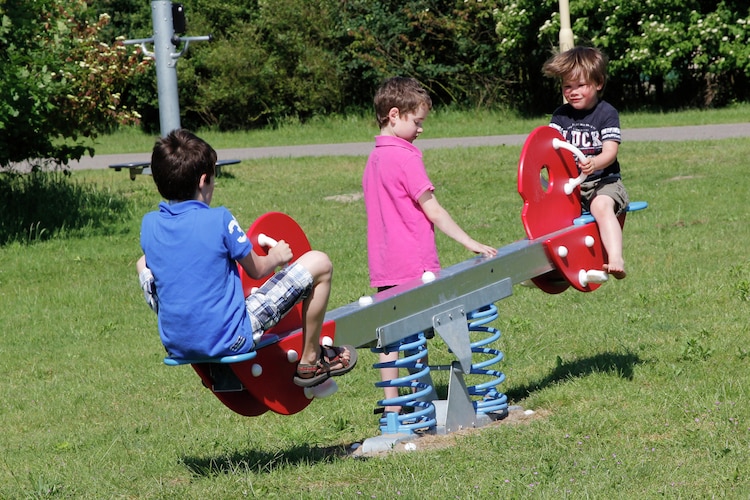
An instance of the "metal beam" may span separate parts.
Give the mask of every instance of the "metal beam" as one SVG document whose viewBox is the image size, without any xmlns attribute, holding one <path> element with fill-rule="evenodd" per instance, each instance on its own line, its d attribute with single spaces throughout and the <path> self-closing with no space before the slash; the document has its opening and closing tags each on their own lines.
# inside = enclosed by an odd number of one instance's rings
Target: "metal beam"
<svg viewBox="0 0 750 500">
<path fill-rule="evenodd" d="M 433 328 L 433 316 L 458 306 L 464 306 L 466 313 L 502 299 L 511 294 L 512 285 L 546 273 L 554 269 L 545 252 L 542 239 L 534 240 L 521 240 L 499 249 L 497 255 L 491 258 L 477 257 L 441 270 L 434 281 L 425 283 L 418 279 L 373 295 L 371 304 L 368 299 L 352 303 L 327 312 L 325 320 L 336 322 L 336 343 L 352 344 L 358 347 L 376 342 L 377 347 L 383 347 L 418 332 Z"/>
</svg>

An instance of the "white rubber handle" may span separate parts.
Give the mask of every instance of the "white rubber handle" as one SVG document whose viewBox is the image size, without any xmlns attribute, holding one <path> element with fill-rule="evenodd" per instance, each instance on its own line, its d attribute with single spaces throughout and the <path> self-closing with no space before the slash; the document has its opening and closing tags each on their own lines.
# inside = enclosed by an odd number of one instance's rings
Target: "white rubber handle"
<svg viewBox="0 0 750 500">
<path fill-rule="evenodd" d="M 258 236 L 258 244 L 264 247 L 266 247 L 270 248 L 276 246 L 278 242 L 272 238 L 268 236 L 261 232 Z"/>
<path fill-rule="evenodd" d="M 608 277 L 607 273 L 601 270 L 579 270 L 579 282 L 582 287 L 585 287 L 592 283 L 595 284 L 600 284 L 604 283 L 608 281 Z"/>
<path fill-rule="evenodd" d="M 337 384 L 333 378 L 329 378 L 325 380 L 325 381 L 318 385 L 304 388 L 304 392 L 305 396 L 309 399 L 318 398 L 320 399 L 325 398 L 337 392 L 338 388 Z"/>
<path fill-rule="evenodd" d="M 567 142 L 556 138 L 554 138 L 552 142 L 553 147 L 557 150 L 561 148 L 568 150 L 578 157 L 579 161 L 583 161 L 587 158 L 578 148 Z M 574 188 L 583 182 L 587 176 L 582 174 L 578 177 L 569 179 L 564 186 L 564 191 L 566 195 L 570 195 L 573 192 Z"/>
</svg>

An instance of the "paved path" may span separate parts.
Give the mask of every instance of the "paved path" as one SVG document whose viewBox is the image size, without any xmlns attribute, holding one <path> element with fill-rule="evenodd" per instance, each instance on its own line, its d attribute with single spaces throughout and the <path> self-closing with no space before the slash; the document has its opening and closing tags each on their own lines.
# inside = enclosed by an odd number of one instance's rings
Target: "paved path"
<svg viewBox="0 0 750 500">
<path fill-rule="evenodd" d="M 220 160 L 232 159 L 245 160 L 274 157 L 285 158 L 311 156 L 367 156 L 373 147 L 373 142 L 355 143 L 247 148 L 237 149 L 223 149 L 217 151 Z M 623 129 L 623 141 L 664 141 L 703 140 L 745 137 L 750 137 L 750 123 L 674 127 Z M 442 148 L 511 145 L 522 145 L 528 134 L 454 138 L 418 139 L 415 143 L 421 150 Z M 149 161 L 150 152 L 132 154 L 98 155 L 92 158 L 84 158 L 77 162 L 71 162 L 70 169 L 94 169 L 107 168 L 113 164 Z"/>
</svg>

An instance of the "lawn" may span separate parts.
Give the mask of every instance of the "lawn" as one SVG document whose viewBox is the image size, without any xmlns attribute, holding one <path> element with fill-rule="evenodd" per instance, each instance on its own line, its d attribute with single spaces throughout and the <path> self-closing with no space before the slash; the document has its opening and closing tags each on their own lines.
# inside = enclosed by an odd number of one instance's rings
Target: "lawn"
<svg viewBox="0 0 750 500">
<path fill-rule="evenodd" d="M 519 498 L 746 497 L 750 482 L 750 331 L 750 270 L 746 164 L 750 149 L 749 139 L 623 143 L 620 158 L 631 199 L 648 201 L 650 208 L 630 215 L 624 231 L 628 279 L 608 282 L 591 294 L 569 290 L 554 296 L 521 285 L 497 305 L 500 317 L 493 323 L 503 334 L 495 345 L 506 355 L 499 368 L 508 377 L 500 387 L 513 404 L 535 413 L 437 439 L 418 440 L 416 451 L 355 458 L 351 446 L 379 433 L 374 409 L 383 392 L 377 388 L 376 355 L 362 348 L 358 368 L 338 381 L 340 392 L 290 417 L 270 413 L 251 419 L 232 413 L 206 390 L 190 367 L 165 367 L 154 316 L 144 303 L 135 274 L 140 218 L 160 201 L 151 179 L 102 170 L 73 172 L 68 205 L 54 210 L 80 211 L 79 205 L 99 207 L 100 219 L 85 212 L 62 227 L 29 226 L 25 237 L 0 247 L 0 295 L 5 309 L 0 318 L 2 363 L 0 497 L 5 498 Z M 227 206 L 245 227 L 266 211 L 289 213 L 305 231 L 313 247 L 329 253 L 336 269 L 330 309 L 344 306 L 369 293 L 366 265 L 364 208 L 359 194 L 364 158 L 327 157 L 255 160 L 229 167 L 218 181 L 213 204 Z M 515 178 L 520 146 L 425 150 L 425 160 L 439 200 L 472 237 L 502 247 L 524 237 Z M 444 268 L 462 262 L 471 256 L 440 233 L 437 242 Z M 440 340 L 432 341 L 436 361 L 448 357 Z"/>
</svg>

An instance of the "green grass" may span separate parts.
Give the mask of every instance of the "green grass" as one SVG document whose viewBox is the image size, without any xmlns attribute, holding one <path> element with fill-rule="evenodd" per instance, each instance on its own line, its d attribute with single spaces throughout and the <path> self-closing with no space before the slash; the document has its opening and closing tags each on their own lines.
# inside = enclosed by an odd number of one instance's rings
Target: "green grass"
<svg viewBox="0 0 750 500">
<path fill-rule="evenodd" d="M 278 127 L 244 132 L 223 133 L 210 130 L 199 130 L 199 134 L 217 149 L 314 144 L 331 144 L 357 142 L 369 142 L 378 131 L 373 116 L 368 115 L 336 116 L 314 119 L 304 124 L 292 122 L 283 124 Z M 534 128 L 549 123 L 549 116 L 524 118 L 510 112 L 479 110 L 471 112 L 437 108 L 431 113 L 426 123 L 424 138 L 486 136 L 527 133 Z M 746 122 L 750 113 L 750 104 L 746 103 L 720 109 L 683 111 L 678 113 L 622 113 L 621 118 L 623 128 L 656 127 Z M 121 129 L 115 134 L 101 136 L 95 145 L 96 154 L 133 153 L 150 152 L 155 138 L 136 129 Z"/>
<path fill-rule="evenodd" d="M 623 144 L 620 157 L 631 199 L 649 201 L 649 209 L 630 215 L 624 232 L 628 279 L 607 283 L 591 294 L 568 291 L 556 296 L 519 286 L 498 305 L 500 317 L 494 324 L 504 333 L 497 346 L 506 356 L 499 368 L 508 378 L 499 388 L 516 404 L 537 413 L 526 423 L 501 423 L 447 438 L 447 447 L 366 459 L 346 457 L 346 446 L 378 434 L 374 405 L 381 397 L 374 355 L 362 348 L 359 367 L 339 381 L 340 392 L 292 416 L 239 417 L 221 405 L 201 384 L 189 367 L 164 367 L 154 316 L 143 302 L 134 273 L 140 218 L 160 201 L 151 180 L 102 171 L 74 172 L 74 179 L 112 197 L 122 212 L 103 229 L 92 228 L 86 235 L 47 227 L 57 238 L 0 246 L 0 332 L 0 373 L 5 382 L 0 390 L 0 498 L 463 498 L 668 498 L 746 497 L 750 482 L 750 346 L 750 260 L 747 254 L 750 182 L 742 159 L 750 156 L 750 144 L 745 138 L 719 141 Z M 261 213 L 280 209 L 298 220 L 314 247 L 329 253 L 336 268 L 330 308 L 342 306 L 368 292 L 365 249 L 365 222 L 362 201 L 340 202 L 327 197 L 359 192 L 364 158 L 304 158 L 248 161 L 229 169 L 218 181 L 213 204 L 228 206 L 246 227 Z M 520 221 L 521 199 L 515 190 L 519 147 L 425 150 L 425 160 L 443 206 L 475 238 L 501 247 L 525 236 Z M 438 234 L 442 264 L 449 267 L 470 257 L 457 244 Z M 438 359 L 446 355 L 439 341 L 430 346 Z M 84 195 L 72 190 L 71 205 Z"/>
</svg>

